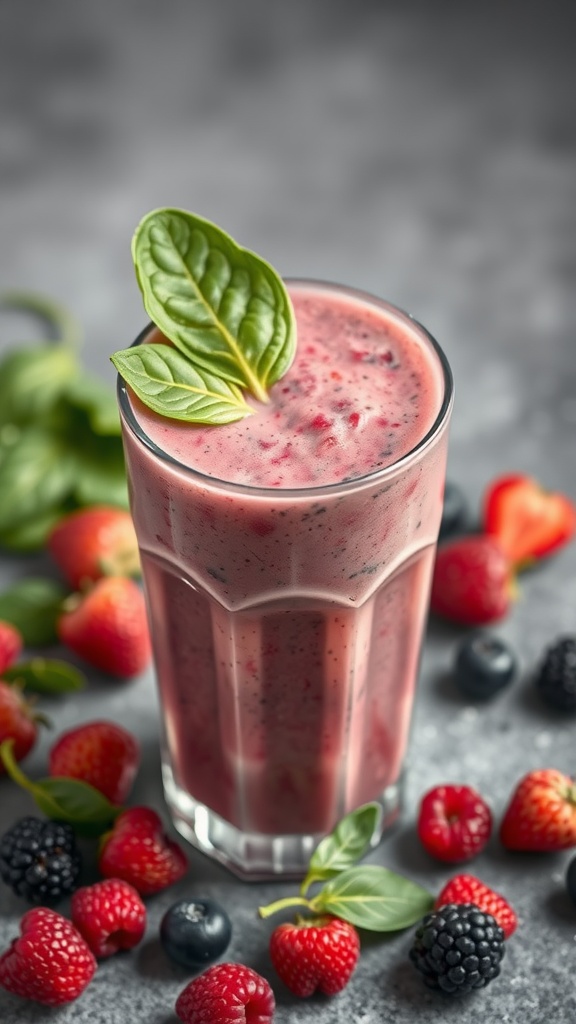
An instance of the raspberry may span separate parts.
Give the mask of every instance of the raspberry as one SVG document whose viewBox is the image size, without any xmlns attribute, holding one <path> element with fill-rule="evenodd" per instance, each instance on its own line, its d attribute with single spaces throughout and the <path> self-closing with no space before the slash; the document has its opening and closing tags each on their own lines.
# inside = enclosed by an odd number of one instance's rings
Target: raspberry
<svg viewBox="0 0 576 1024">
<path fill-rule="evenodd" d="M 435 902 L 435 908 L 439 908 L 446 904 L 459 904 L 472 903 L 485 913 L 492 915 L 503 930 L 505 938 L 511 937 L 517 927 L 517 918 L 515 912 L 502 895 L 491 889 L 477 878 L 468 874 L 459 874 L 449 880 L 440 893 Z"/>
<path fill-rule="evenodd" d="M 144 934 L 146 926 L 146 908 L 137 891 L 130 884 L 118 879 L 108 879 L 87 887 L 81 888 L 74 893 L 71 904 L 71 915 L 73 923 L 97 958 L 106 958 L 122 950 L 131 949 L 140 942 Z"/>
<path fill-rule="evenodd" d="M 450 862 L 459 862 L 468 860 L 479 854 L 489 840 L 492 826 L 492 816 L 489 808 L 480 795 L 472 787 L 457 785 L 437 786 L 429 791 L 422 800 L 418 819 L 418 835 L 427 852 L 443 861 Z"/>
<path fill-rule="evenodd" d="M 500 973 L 500 964 L 505 952 L 504 935 L 502 929 L 491 915 L 483 913 L 473 904 L 448 904 L 425 916 L 416 931 L 414 941 L 409 954 L 412 962 L 423 975 L 425 983 L 430 987 L 451 995 L 466 993 L 485 986 Z"/>
<path fill-rule="evenodd" d="M 0 842 L 0 877 L 19 896 L 32 903 L 49 905 L 57 902 L 75 889 L 81 868 L 81 858 L 72 829 L 68 824 L 42 820 L 29 816 L 20 820 L 5 833 Z"/>
<path fill-rule="evenodd" d="M 104 837 L 99 862 L 99 868 L 102 875 L 108 878 L 120 878 L 132 885 L 142 895 L 150 895 L 158 892 L 182 878 L 188 868 L 187 858 L 180 846 L 164 834 L 161 819 L 155 811 L 146 807 L 134 807 L 122 813 L 116 820 L 113 830 Z"/>
<path fill-rule="evenodd" d="M 544 700 L 550 705 L 560 710 L 572 712 L 576 711 L 576 636 L 568 636 L 559 638 L 547 649 L 536 680 L 537 689 Z"/>
<path fill-rule="evenodd" d="M 93 977 L 96 967 L 96 962 L 88 946 L 72 924 L 59 914 L 47 908 L 35 908 L 24 915 L 20 923 L 21 937 L 14 940 L 9 948 L 0 958 L 0 985 L 13 994 L 36 1001 L 48 1006 L 56 1006 L 73 1001 L 82 993 Z"/>
<path fill-rule="evenodd" d="M 213 966 L 188 984 L 178 997 L 175 1008 L 178 1018 L 185 1024 L 241 1024 L 245 1021 L 254 1024 L 270 1024 L 273 1018 L 275 1003 L 273 992 L 268 982 L 251 968 L 237 963 L 226 963 Z"/>
<path fill-rule="evenodd" d="M 352 925 L 337 918 L 327 916 L 297 923 L 283 923 L 273 931 L 270 941 L 270 956 L 278 975 L 291 991 L 298 996 L 304 998 L 312 995 L 317 989 L 328 996 L 341 991 L 349 981 L 358 961 L 360 946 L 358 934 Z"/>
</svg>

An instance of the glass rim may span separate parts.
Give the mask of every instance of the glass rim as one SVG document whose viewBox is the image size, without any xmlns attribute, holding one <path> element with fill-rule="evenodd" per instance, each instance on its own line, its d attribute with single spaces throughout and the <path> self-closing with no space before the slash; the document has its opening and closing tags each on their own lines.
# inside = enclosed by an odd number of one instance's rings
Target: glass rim
<svg viewBox="0 0 576 1024">
<path fill-rule="evenodd" d="M 430 332 L 411 314 L 390 302 L 358 288 L 318 279 L 288 277 L 283 279 L 286 285 L 304 289 L 329 291 L 347 295 L 404 321 L 405 325 L 419 332 L 432 349 L 440 365 L 444 389 L 438 414 L 429 429 L 413 448 L 389 465 L 354 478 L 326 484 L 300 487 L 273 487 L 228 481 L 202 472 L 177 459 L 161 448 L 145 433 L 134 411 L 128 392 L 128 386 L 119 374 L 117 378 L 117 398 L 122 417 L 136 439 L 146 447 L 156 458 L 206 486 L 225 492 L 241 493 L 279 500 L 287 498 L 293 499 L 335 495 L 359 489 L 392 479 L 418 460 L 442 432 L 449 419 L 454 397 L 454 383 L 451 368 L 444 351 Z M 130 347 L 140 345 L 150 332 L 159 328 L 150 321 L 140 332 Z"/>
</svg>

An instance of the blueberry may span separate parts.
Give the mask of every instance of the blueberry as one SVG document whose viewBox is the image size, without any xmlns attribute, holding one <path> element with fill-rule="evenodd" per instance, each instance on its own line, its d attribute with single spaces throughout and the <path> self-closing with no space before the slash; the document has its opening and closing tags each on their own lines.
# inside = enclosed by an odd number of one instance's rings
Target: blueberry
<svg viewBox="0 0 576 1024">
<path fill-rule="evenodd" d="M 501 639 L 493 634 L 482 631 L 473 634 L 462 642 L 457 652 L 454 675 L 457 686 L 466 696 L 478 699 L 488 699 L 509 684 L 515 675 L 517 666 L 515 657 L 509 646 Z"/>
<path fill-rule="evenodd" d="M 566 885 L 569 897 L 576 907 L 576 855 L 569 862 L 566 874 Z"/>
<path fill-rule="evenodd" d="M 163 916 L 160 926 L 160 940 L 165 951 L 170 958 L 185 968 L 196 969 L 209 965 L 219 958 L 229 945 L 232 931 L 230 919 L 222 907 L 209 897 L 179 901 L 171 906 Z"/>
<path fill-rule="evenodd" d="M 466 501 L 462 492 L 458 486 L 451 482 L 447 481 L 445 486 L 442 517 L 440 528 L 440 540 L 464 528 L 467 517 L 467 506 Z"/>
</svg>

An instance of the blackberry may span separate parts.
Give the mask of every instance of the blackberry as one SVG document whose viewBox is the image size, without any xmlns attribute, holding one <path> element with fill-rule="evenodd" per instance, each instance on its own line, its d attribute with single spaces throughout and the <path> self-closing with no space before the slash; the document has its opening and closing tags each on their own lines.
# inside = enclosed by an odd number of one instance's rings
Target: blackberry
<svg viewBox="0 0 576 1024">
<path fill-rule="evenodd" d="M 500 973 L 500 964 L 505 952 L 504 932 L 492 915 L 482 912 L 475 904 L 447 904 L 425 916 L 416 931 L 414 942 L 409 954 L 412 962 L 423 975 L 425 983 L 431 988 L 453 995 L 469 992 L 485 986 Z"/>
<path fill-rule="evenodd" d="M 546 651 L 536 679 L 536 686 L 542 698 L 550 705 L 560 710 L 576 712 L 576 636 L 565 636 L 557 639 Z"/>
<path fill-rule="evenodd" d="M 81 858 L 72 829 L 68 824 L 42 820 L 29 816 L 21 819 L 5 833 L 0 842 L 0 877 L 16 894 L 31 903 L 50 906 L 76 889 L 81 867 Z"/>
</svg>

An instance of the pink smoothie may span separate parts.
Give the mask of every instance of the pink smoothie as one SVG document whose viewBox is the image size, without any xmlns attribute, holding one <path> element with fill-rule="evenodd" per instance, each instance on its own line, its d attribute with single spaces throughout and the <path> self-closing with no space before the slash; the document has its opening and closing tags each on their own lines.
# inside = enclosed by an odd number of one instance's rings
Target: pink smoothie
<svg viewBox="0 0 576 1024">
<path fill-rule="evenodd" d="M 253 403 L 254 415 L 230 426 L 200 427 L 158 417 L 133 397 L 124 433 L 134 519 L 139 538 L 165 722 L 166 768 L 173 786 L 244 833 L 320 835 L 355 805 L 376 798 L 398 781 L 404 759 L 435 545 L 441 514 L 448 414 L 438 423 L 446 387 L 441 361 L 427 334 L 404 314 L 355 292 L 316 284 L 290 285 L 298 328 L 297 354 L 289 371 L 271 390 L 268 405 Z M 155 331 L 146 340 L 161 340 Z"/>
</svg>

